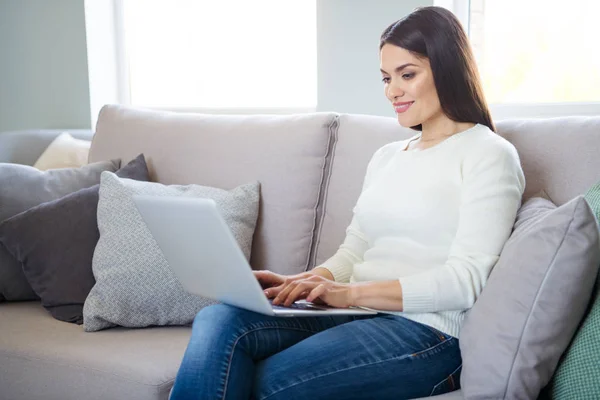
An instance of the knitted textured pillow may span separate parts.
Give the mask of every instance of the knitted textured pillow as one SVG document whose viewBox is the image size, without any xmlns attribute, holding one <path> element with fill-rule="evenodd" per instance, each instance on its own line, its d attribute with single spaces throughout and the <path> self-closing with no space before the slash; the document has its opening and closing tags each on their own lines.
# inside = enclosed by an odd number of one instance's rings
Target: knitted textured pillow
<svg viewBox="0 0 600 400">
<path fill-rule="evenodd" d="M 185 325 L 191 323 L 200 309 L 215 302 L 186 292 L 172 271 L 132 200 L 132 195 L 172 196 L 192 198 L 209 198 L 215 201 L 244 254 L 249 259 L 259 208 L 259 183 L 251 183 L 227 190 L 197 185 L 165 185 L 158 183 L 121 179 L 112 173 L 104 173 L 101 178 L 97 217 L 100 237 L 94 252 L 92 267 L 96 282 L 85 301 L 83 313 L 85 331 L 95 331 L 115 326 L 138 327 L 169 325 Z"/>
<path fill-rule="evenodd" d="M 568 349 L 565 353 L 550 384 L 549 392 L 552 398 L 561 400 L 600 399 L 600 363 L 598 359 L 600 354 L 600 298 L 599 294 L 600 280 L 596 280 L 595 297 L 588 313 Z M 587 191 L 585 197 L 597 218 L 600 221 L 600 182 Z"/>
</svg>

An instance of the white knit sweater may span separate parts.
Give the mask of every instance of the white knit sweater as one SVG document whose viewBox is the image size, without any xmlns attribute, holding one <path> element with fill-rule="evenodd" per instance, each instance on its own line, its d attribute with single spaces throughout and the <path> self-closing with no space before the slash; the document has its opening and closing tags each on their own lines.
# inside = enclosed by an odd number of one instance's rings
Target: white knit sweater
<svg viewBox="0 0 600 400">
<path fill-rule="evenodd" d="M 512 144 L 481 124 L 454 135 L 433 147 L 420 151 L 406 150 L 408 143 L 419 136 L 386 145 L 376 152 L 368 166 L 362 191 L 355 207 L 353 220 L 347 229 L 345 241 L 334 255 L 320 266 L 327 268 L 338 282 L 350 282 L 399 280 L 402 288 L 403 312 L 394 313 L 433 327 L 447 334 L 458 337 L 465 313 L 474 303 L 485 284 L 512 229 L 524 190 L 525 180 L 517 152 Z"/>
</svg>

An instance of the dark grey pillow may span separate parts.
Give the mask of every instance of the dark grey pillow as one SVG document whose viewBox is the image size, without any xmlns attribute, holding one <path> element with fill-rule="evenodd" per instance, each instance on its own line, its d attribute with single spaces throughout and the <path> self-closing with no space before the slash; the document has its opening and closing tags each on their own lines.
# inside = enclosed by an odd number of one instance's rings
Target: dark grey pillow
<svg viewBox="0 0 600 400">
<path fill-rule="evenodd" d="M 99 184 L 102 171 L 116 172 L 120 165 L 120 160 L 113 160 L 94 163 L 78 168 L 70 168 L 42 171 L 29 166 L 16 164 L 0 163 L 0 217 L 0 222 L 42 203 L 54 200 L 81 189 Z M 0 300 L 4 299 L 10 301 L 38 300 L 38 298 L 26 280 L 20 265 L 4 247 L 0 245 Z"/>
<path fill-rule="evenodd" d="M 92 261 L 94 250 L 99 238 L 96 215 L 99 196 L 99 184 L 70 194 L 59 199 L 41 204 L 0 223 L 0 240 L 8 250 L 22 265 L 25 277 L 37 295 L 41 298 L 42 304 L 57 320 L 82 324 L 83 320 L 82 310 L 86 297 L 95 283 L 92 271 Z M 150 180 L 144 156 L 141 155 L 116 172 L 119 177 L 145 181 Z"/>
</svg>

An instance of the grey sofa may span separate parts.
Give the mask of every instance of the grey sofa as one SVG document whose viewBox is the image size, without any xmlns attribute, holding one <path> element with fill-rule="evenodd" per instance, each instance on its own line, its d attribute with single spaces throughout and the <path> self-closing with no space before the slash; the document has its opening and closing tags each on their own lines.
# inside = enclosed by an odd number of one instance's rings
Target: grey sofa
<svg viewBox="0 0 600 400">
<path fill-rule="evenodd" d="M 260 217 L 254 240 L 251 262 L 254 268 L 265 268 L 284 273 L 296 273 L 310 269 L 332 255 L 342 241 L 361 187 L 367 163 L 376 149 L 386 143 L 406 138 L 414 132 L 400 127 L 394 118 L 326 113 L 280 116 L 209 116 L 138 110 L 108 105 L 101 111 L 91 149 L 89 162 L 117 158 L 127 162 L 142 152 L 146 155 L 153 180 L 167 184 L 195 183 L 228 189 L 258 179 L 262 185 Z M 0 400 L 44 400 L 107 399 L 150 400 L 167 399 L 190 334 L 190 327 L 156 327 L 141 329 L 118 328 L 92 333 L 84 333 L 82 327 L 54 320 L 37 302 L 0 303 Z M 497 123 L 499 133 L 515 144 L 520 154 L 527 181 L 526 198 L 544 189 L 555 203 L 562 204 L 579 194 L 600 179 L 600 118 L 573 117 L 558 119 L 501 121 Z M 461 391 L 438 397 L 444 400 L 461 399 Z"/>
<path fill-rule="evenodd" d="M 0 132 L 0 162 L 5 163 L 12 163 L 28 165 L 33 165 L 43 152 L 54 139 L 63 132 L 67 132 L 75 138 L 85 140 L 92 140 L 94 132 L 88 129 L 61 130 L 55 129 L 39 129 L 37 130 L 25 130 Z"/>
</svg>

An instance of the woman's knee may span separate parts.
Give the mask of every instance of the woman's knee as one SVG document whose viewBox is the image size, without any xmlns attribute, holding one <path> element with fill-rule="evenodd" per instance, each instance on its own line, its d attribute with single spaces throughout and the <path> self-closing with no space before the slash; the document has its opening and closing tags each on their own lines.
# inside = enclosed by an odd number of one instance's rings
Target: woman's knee
<svg viewBox="0 0 600 400">
<path fill-rule="evenodd" d="M 193 325 L 194 329 L 203 327 L 207 325 L 221 327 L 238 327 L 243 326 L 250 321 L 253 313 L 236 307 L 220 303 L 206 307 L 200 310 L 194 319 Z"/>
</svg>

